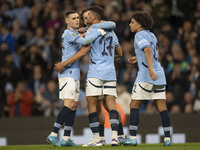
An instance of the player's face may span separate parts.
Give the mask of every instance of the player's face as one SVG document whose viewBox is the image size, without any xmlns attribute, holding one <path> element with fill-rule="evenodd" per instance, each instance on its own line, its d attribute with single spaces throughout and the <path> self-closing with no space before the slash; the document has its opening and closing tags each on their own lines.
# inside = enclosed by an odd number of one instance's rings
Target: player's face
<svg viewBox="0 0 200 150">
<path fill-rule="evenodd" d="M 70 27 L 75 29 L 79 28 L 79 15 L 76 13 L 72 13 L 74 14 L 70 14 L 68 18 L 65 19 L 67 20 L 65 20 L 69 28 Z"/>
<path fill-rule="evenodd" d="M 135 32 L 142 26 L 134 19 L 132 19 L 130 24 L 129 25 L 131 32 Z"/>
<path fill-rule="evenodd" d="M 88 27 L 92 25 L 94 23 L 92 23 L 94 19 L 93 20 L 94 17 L 92 12 L 90 11 L 88 11 L 84 13 L 83 16 L 84 24 L 88 26 Z"/>
</svg>

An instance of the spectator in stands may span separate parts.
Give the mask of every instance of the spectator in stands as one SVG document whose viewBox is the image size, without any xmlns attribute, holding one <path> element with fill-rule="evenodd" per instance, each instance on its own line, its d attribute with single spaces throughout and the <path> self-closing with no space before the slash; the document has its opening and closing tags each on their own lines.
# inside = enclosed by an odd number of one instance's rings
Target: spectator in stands
<svg viewBox="0 0 200 150">
<path fill-rule="evenodd" d="M 0 44 L 3 42 L 7 42 L 8 44 L 8 48 L 10 52 L 13 52 L 14 50 L 14 39 L 10 33 L 8 29 L 5 25 L 2 25 L 0 31 Z"/>
<path fill-rule="evenodd" d="M 46 70 L 46 64 L 44 60 L 40 54 L 40 48 L 36 45 L 31 45 L 29 49 L 29 51 L 25 52 L 26 54 L 21 64 L 25 72 L 24 72 L 27 79 L 31 74 L 31 72 L 33 68 L 33 66 L 38 65 L 40 65 L 41 66 L 43 71 L 45 72 Z"/>
<path fill-rule="evenodd" d="M 32 116 L 33 106 L 33 93 L 29 90 L 26 89 L 26 86 L 24 81 L 18 81 L 15 91 L 11 94 L 11 96 L 7 98 L 7 103 L 10 108 L 9 117 L 20 117 Z"/>
<path fill-rule="evenodd" d="M 156 114 L 157 112 L 157 110 L 155 104 L 153 102 L 149 101 L 147 104 L 145 114 Z"/>
<path fill-rule="evenodd" d="M 35 35 L 30 39 L 29 40 L 27 43 L 27 47 L 32 46 L 30 45 L 35 45 L 39 46 L 42 42 L 43 45 L 45 42 L 45 38 L 43 28 L 39 26 L 39 27 L 36 28 Z"/>
<path fill-rule="evenodd" d="M 58 31 L 61 25 L 61 19 L 59 17 L 58 10 L 51 10 L 50 13 L 50 19 L 48 20 L 47 21 L 45 25 L 45 30 L 47 31 L 49 27 L 52 27 L 56 29 L 56 31 Z"/>
<path fill-rule="evenodd" d="M 24 34 L 24 31 L 21 27 L 20 22 L 18 20 L 14 20 L 12 23 L 12 29 L 11 34 L 13 37 L 15 41 L 16 42 L 20 36 L 20 35 Z"/>
<path fill-rule="evenodd" d="M 191 93 L 188 91 L 184 93 L 184 109 L 183 107 L 184 113 L 192 113 L 193 112 L 193 108 L 194 98 L 193 98 Z"/>
<path fill-rule="evenodd" d="M 24 27 L 25 27 L 27 23 L 28 18 L 31 14 L 31 11 L 29 7 L 24 4 L 24 0 L 16 0 L 15 7 L 12 12 L 12 14 L 13 18 L 18 20 L 23 28 Z"/>
<path fill-rule="evenodd" d="M 169 20 L 171 13 L 170 15 L 170 10 L 168 5 L 165 2 L 165 0 L 156 0 L 152 1 L 154 2 L 152 5 L 152 15 L 156 21 L 155 20 L 155 25 L 156 29 L 160 30 L 159 29 L 164 23 L 165 22 Z"/>
<path fill-rule="evenodd" d="M 38 91 L 39 90 L 41 85 L 44 85 L 46 80 L 44 76 L 44 74 L 42 70 L 40 65 L 37 65 L 33 66 L 33 73 L 30 77 L 29 79 L 29 83 L 30 87 L 34 94 L 35 95 Z"/>
<path fill-rule="evenodd" d="M 193 106 L 194 111 L 200 113 L 200 88 L 197 93 L 197 95 L 194 102 L 194 108 Z"/>
<path fill-rule="evenodd" d="M 200 1 L 198 0 L 196 2 L 196 6 L 195 4 L 196 8 L 196 10 L 194 12 L 194 19 L 197 19 L 195 20 L 200 19 Z"/>
<path fill-rule="evenodd" d="M 166 91 L 166 95 L 167 107 L 169 111 L 170 112 L 173 106 L 177 103 L 173 92 L 172 91 L 168 91 L 167 93 Z"/>
<path fill-rule="evenodd" d="M 198 66 L 194 64 L 192 64 L 191 67 L 190 73 L 188 78 L 189 82 L 189 92 L 191 93 L 193 98 L 195 98 L 196 95 L 198 90 L 197 87 L 198 78 L 200 78 L 200 73 L 198 69 Z"/>
<path fill-rule="evenodd" d="M 47 83 L 47 87 L 45 92 L 42 95 L 43 98 L 42 102 L 42 106 L 44 111 L 44 116 L 47 117 L 53 116 L 57 116 L 61 108 L 62 105 L 63 107 L 63 101 L 60 101 L 58 98 L 59 92 L 58 94 L 58 89 L 56 85 L 56 82 L 53 80 L 49 80 Z"/>
<path fill-rule="evenodd" d="M 3 22 L 6 26 L 6 27 L 10 28 L 12 23 L 12 16 L 11 3 L 8 1 L 4 1 L 2 2 L 1 0 L 0 8 L 1 12 L 0 10 L 0 26 Z"/>
<path fill-rule="evenodd" d="M 173 105 L 170 111 L 171 114 L 180 114 L 181 113 L 181 109 L 179 105 L 178 104 L 174 104 L 176 105 Z"/>
</svg>

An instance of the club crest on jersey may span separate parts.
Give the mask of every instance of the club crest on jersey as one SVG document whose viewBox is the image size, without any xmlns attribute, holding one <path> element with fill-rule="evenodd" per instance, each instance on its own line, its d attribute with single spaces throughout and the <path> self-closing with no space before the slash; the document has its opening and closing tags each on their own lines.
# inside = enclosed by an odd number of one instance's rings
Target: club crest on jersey
<svg viewBox="0 0 200 150">
<path fill-rule="evenodd" d="M 72 33 L 72 35 L 76 37 L 77 35 L 78 34 Z"/>
</svg>

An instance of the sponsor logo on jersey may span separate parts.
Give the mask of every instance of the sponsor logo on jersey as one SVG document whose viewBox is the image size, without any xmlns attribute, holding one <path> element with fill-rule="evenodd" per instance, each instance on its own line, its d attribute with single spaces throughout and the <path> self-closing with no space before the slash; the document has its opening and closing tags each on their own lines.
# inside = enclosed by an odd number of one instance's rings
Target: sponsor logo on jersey
<svg viewBox="0 0 200 150">
<path fill-rule="evenodd" d="M 137 43 L 140 45 L 143 44 L 141 43 L 148 41 L 145 39 L 143 39 Z"/>
<path fill-rule="evenodd" d="M 72 33 L 72 35 L 76 37 L 77 35 L 78 34 Z"/>
</svg>

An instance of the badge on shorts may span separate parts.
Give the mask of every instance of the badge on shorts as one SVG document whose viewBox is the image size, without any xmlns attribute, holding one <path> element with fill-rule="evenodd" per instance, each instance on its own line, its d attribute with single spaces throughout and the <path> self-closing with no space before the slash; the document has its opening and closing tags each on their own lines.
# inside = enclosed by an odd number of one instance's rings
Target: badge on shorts
<svg viewBox="0 0 200 150">
<path fill-rule="evenodd" d="M 71 94 L 74 95 L 74 91 L 72 89 Z"/>
</svg>

